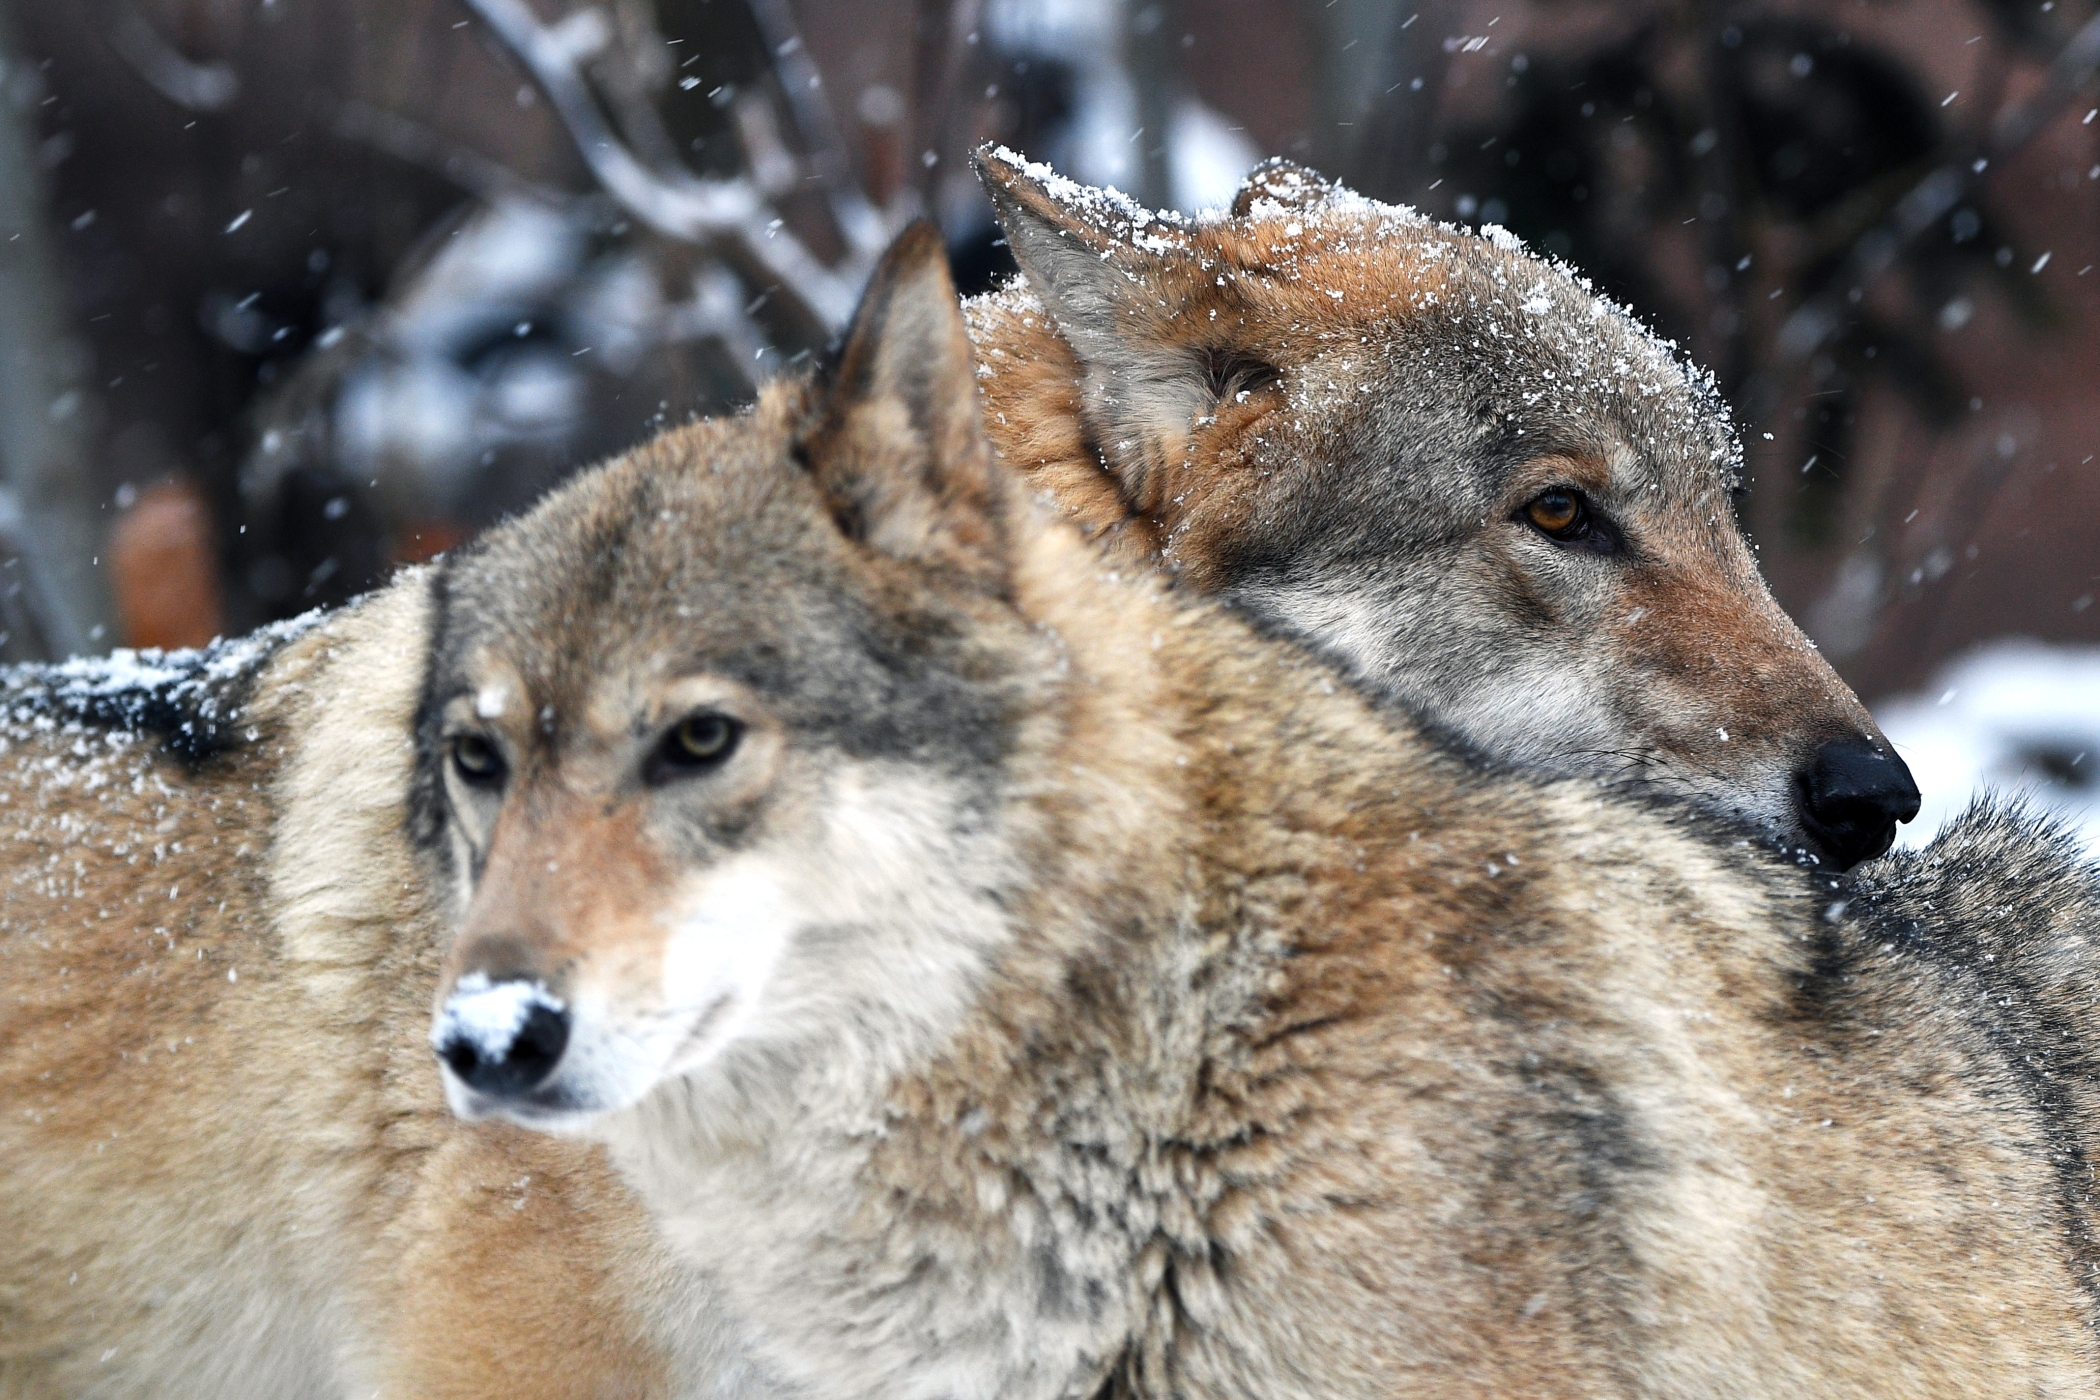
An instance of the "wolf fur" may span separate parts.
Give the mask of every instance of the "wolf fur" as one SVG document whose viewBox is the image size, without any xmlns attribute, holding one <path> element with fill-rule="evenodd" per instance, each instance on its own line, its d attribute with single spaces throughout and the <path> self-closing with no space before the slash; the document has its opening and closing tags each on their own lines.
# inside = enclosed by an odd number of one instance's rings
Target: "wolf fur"
<svg viewBox="0 0 2100 1400">
<path fill-rule="evenodd" d="M 1157 563 L 1258 621 L 1314 645 L 1371 693 L 1394 698 L 1491 753 L 1564 772 L 1631 778 L 1763 825 L 1815 858 L 1831 859 L 1831 842 L 1803 818 L 1801 777 L 1828 741 L 1853 738 L 1894 757 L 1870 715 L 1768 593 L 1732 510 L 1742 454 L 1710 379 L 1563 268 L 1531 256 L 1499 229 L 1478 236 L 1364 199 L 1284 161 L 1257 167 L 1228 215 L 1183 222 L 987 148 L 978 164 L 1024 278 L 967 306 L 992 439 L 1007 461 L 1127 564 Z M 1587 537 L 1556 542 L 1527 520 L 1525 505 L 1553 487 L 1578 491 L 1595 521 Z"/>
<path fill-rule="evenodd" d="M 108 1397 L 635 1397 L 673 1394 L 671 1368 L 735 1379 L 734 1364 L 708 1354 L 696 1283 L 671 1266 L 630 1192 L 592 1151 L 512 1129 L 462 1130 L 446 1109 L 430 1061 L 426 1027 L 447 925 L 404 822 L 414 772 L 413 723 L 424 680 L 431 580 L 425 571 L 341 613 L 168 664 L 16 671 L 5 692 L 0 819 L 7 833 L 0 1033 L 0 1397 Z"/>
<path fill-rule="evenodd" d="M 145 674 L 30 672 L 9 690 L 0 816 L 8 831 L 0 1051 L 0 1396 L 50 1396 L 2083 1395 L 2099 1390 L 2079 956 L 2088 885 L 2062 884 L 2048 988 L 1977 971 L 1990 952 L 1904 930 L 1938 895 L 1882 911 L 1875 888 L 1778 864 L 1750 836 L 1678 809 L 1476 766 L 1218 605 L 1125 570 L 1005 488 L 975 421 L 969 355 L 935 239 L 922 230 L 879 273 L 833 385 L 779 384 L 747 416 L 682 428 L 575 482 L 476 546 L 304 630 Z M 493 1095 L 431 1068 L 428 1028 L 457 1031 L 499 986 L 570 1018 L 561 1060 L 543 1082 Z M 664 769 L 691 717 L 733 718 L 741 736 L 711 767 Z"/>
<path fill-rule="evenodd" d="M 1072 536 L 1006 507 L 963 415 L 968 355 L 934 331 L 948 288 L 931 248 L 869 294 L 876 325 L 917 324 L 909 349 L 859 340 L 805 447 L 811 480 L 733 466 L 728 442 L 684 450 L 723 469 L 692 482 L 659 459 L 542 514 L 540 537 L 500 537 L 452 578 L 438 632 L 422 756 L 464 914 L 445 977 L 543 986 L 575 1014 L 562 1066 L 527 1091 L 488 1095 L 448 1078 L 456 1108 L 602 1140 L 680 1257 L 717 1282 L 721 1316 L 787 1390 L 821 1396 L 1580 1393 L 2084 1393 L 2095 1383 L 2082 1121 L 2036 1079 L 2014 1009 L 1978 1007 L 1966 965 L 1847 916 L 1829 883 L 1771 863 L 1669 810 L 1475 770 L 1334 687 L 1326 670 L 1153 583 L 1103 575 Z M 735 713 L 748 743 L 698 785 L 633 786 L 678 714 L 693 705 Z M 470 734 L 508 754 L 506 784 L 462 797 L 444 736 Z M 560 870 L 622 868 L 640 852 L 664 863 L 571 897 Z M 557 558 L 594 563 L 581 587 L 519 588 Z M 639 607 L 655 597 L 688 600 L 689 618 Z M 663 656 L 708 680 L 658 673 Z"/>
</svg>

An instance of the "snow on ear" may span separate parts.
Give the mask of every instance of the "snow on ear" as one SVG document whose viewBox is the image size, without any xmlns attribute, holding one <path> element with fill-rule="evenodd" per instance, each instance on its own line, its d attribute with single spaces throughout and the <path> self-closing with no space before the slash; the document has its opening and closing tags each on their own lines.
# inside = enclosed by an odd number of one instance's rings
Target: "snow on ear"
<svg viewBox="0 0 2100 1400">
<path fill-rule="evenodd" d="M 873 272 L 813 426 L 798 445 L 802 456 L 847 534 L 886 554 L 953 569 L 995 588 L 1006 578 L 1003 482 L 983 431 L 973 355 L 939 232 L 923 221 L 901 233 Z"/>
<path fill-rule="evenodd" d="M 1115 469 L 1132 492 L 1163 441 L 1186 435 L 1195 419 L 1216 405 L 1203 346 L 1192 344 L 1184 304 L 1216 280 L 1177 215 L 1150 212 L 1114 190 L 1085 186 L 1003 148 L 985 146 L 975 154 L 976 165 L 1016 261 L 1087 372 L 1089 414 Z"/>
<path fill-rule="evenodd" d="M 1256 165 L 1243 180 L 1229 211 L 1234 218 L 1258 216 L 1272 206 L 1279 212 L 1286 210 L 1305 210 L 1327 202 L 1341 187 L 1311 169 L 1283 157 L 1271 157 Z"/>
<path fill-rule="evenodd" d="M 1083 185 L 1006 149 L 988 145 L 975 152 L 975 164 L 1018 264 L 1053 310 L 1089 324 L 1106 321 L 1133 301 L 1153 270 L 1166 258 L 1191 250 L 1188 237 L 1175 215 L 1154 213 L 1116 191 Z"/>
</svg>

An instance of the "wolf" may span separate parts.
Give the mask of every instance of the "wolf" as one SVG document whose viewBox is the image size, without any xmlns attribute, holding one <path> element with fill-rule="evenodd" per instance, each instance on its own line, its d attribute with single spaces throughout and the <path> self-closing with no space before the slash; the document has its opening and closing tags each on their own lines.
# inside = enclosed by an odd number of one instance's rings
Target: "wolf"
<svg viewBox="0 0 2100 1400">
<path fill-rule="evenodd" d="M 2092 1393 L 2095 1304 L 2083 1040 L 2044 1041 L 2044 1002 L 1883 920 L 1850 919 L 1843 891 L 1678 808 L 1471 764 L 1215 604 L 1112 570 L 1004 491 L 968 405 L 971 362 L 932 239 L 887 266 L 799 455 L 808 478 L 736 463 L 730 442 L 681 445 L 606 478 L 440 575 L 418 745 L 418 830 L 458 913 L 432 1029 L 454 1111 L 601 1142 L 677 1258 L 717 1286 L 716 1314 L 787 1393 L 821 1396 Z"/>
<path fill-rule="evenodd" d="M 1476 236 L 1358 196 L 1284 160 L 1257 167 L 1227 215 L 1184 221 L 987 146 L 976 161 L 1023 277 L 969 306 L 993 441 L 1008 461 L 1127 564 L 1151 563 L 1325 653 L 1361 686 L 1431 717 L 1487 753 L 1564 772 L 1632 779 L 1761 823 L 1805 858 L 1839 869 L 1882 854 L 1920 805 L 1913 778 L 1866 710 L 1769 595 L 1732 510 L 1742 453 L 1712 382 L 1581 280 L 1494 228 Z"/>
<path fill-rule="evenodd" d="M 1740 827 L 1669 802 L 1489 765 L 1353 689 L 1327 663 L 1153 571 L 1104 568 L 1096 546 L 1010 484 L 981 431 L 970 350 L 936 235 L 920 228 L 883 262 L 832 377 L 774 385 L 747 415 L 681 428 L 562 488 L 530 513 L 344 612 L 204 654 L 13 674 L 0 781 L 6 889 L 0 981 L 0 1393 L 9 1396 L 629 1396 L 2084 1395 L 2099 1391 L 2091 1168 L 2090 877 L 2045 885 L 2054 923 L 2017 967 L 1931 927 L 1933 899 L 1791 866 Z"/>
</svg>

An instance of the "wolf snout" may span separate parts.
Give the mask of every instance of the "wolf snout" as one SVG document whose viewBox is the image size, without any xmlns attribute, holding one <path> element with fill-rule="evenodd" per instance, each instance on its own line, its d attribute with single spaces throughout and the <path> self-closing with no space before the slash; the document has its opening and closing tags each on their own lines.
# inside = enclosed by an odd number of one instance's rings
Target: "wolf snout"
<svg viewBox="0 0 2100 1400">
<path fill-rule="evenodd" d="M 512 980 L 492 981 L 483 973 L 461 975 L 435 1020 L 431 1040 L 437 1055 L 462 1083 L 481 1093 L 498 1098 L 517 1098 L 544 1083 L 552 1075 L 568 1044 L 571 1020 L 566 1004 L 537 981 Z"/>
<path fill-rule="evenodd" d="M 1903 759 L 1860 736 L 1847 736 L 1824 743 L 1811 764 L 1798 775 L 1803 823 L 1810 835 L 1834 864 L 1843 869 L 1885 853 L 1893 843 L 1897 824 L 1911 820 L 1920 810 L 1920 793 Z"/>
</svg>

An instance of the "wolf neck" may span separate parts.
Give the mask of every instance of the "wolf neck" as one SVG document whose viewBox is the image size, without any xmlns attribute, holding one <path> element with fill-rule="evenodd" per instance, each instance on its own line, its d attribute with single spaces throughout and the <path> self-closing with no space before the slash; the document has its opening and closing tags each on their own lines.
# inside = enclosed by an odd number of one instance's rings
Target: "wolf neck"
<svg viewBox="0 0 2100 1400">
<path fill-rule="evenodd" d="M 1070 663 L 1045 737 L 1022 763 L 1008 826 L 1020 879 L 1003 897 L 1007 940 L 983 970 L 970 1005 L 941 1045 L 881 1081 L 849 1071 L 803 1077 L 781 1110 L 747 1116 L 748 1131 L 666 1141 L 615 1137 L 611 1145 L 680 1251 L 721 1277 L 746 1327 L 817 1369 L 800 1378 L 825 1393 L 827 1377 L 856 1376 L 849 1393 L 936 1394 L 911 1368 L 929 1354 L 948 1357 L 952 1393 L 1055 1394 L 1108 1361 L 1141 1313 L 1148 1252 L 1157 1252 L 1160 1218 L 1194 1218 L 1160 1163 L 1184 1136 L 1209 1049 L 1247 1020 L 1288 940 L 1241 913 L 1250 882 L 1220 847 L 1221 806 L 1265 800 L 1232 755 L 1243 718 L 1192 698 L 1222 690 L 1212 668 L 1231 665 L 1244 695 L 1279 677 L 1307 690 L 1308 674 L 1264 675 L 1228 619 L 1175 601 L 1149 573 L 1117 578 L 1071 530 L 1030 530 L 1014 587 L 1024 612 L 1055 635 Z M 874 1300 L 922 1315 L 925 1339 L 913 1346 L 825 1327 Z M 850 1296 L 811 1299 L 814 1279 L 837 1279 Z M 1057 1375 L 1016 1372 L 1054 1359 Z"/>
</svg>

